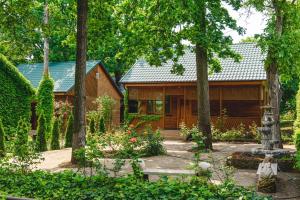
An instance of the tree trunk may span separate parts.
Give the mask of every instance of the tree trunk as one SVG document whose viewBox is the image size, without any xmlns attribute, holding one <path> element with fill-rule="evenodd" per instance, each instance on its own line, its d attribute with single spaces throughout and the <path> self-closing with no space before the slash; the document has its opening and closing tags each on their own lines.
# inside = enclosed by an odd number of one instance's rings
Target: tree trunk
<svg viewBox="0 0 300 200">
<path fill-rule="evenodd" d="M 196 61 L 197 83 L 197 110 L 198 116 L 197 123 L 199 131 L 201 131 L 205 137 L 204 142 L 206 149 L 213 149 L 212 144 L 212 139 L 210 119 L 210 107 L 209 96 L 208 73 L 208 59 L 207 50 L 204 46 L 199 43 L 196 43 L 195 51 L 196 55 Z M 202 35 L 206 35 L 206 4 L 203 0 L 203 2 L 198 2 L 197 13 L 197 22 L 198 30 Z"/>
<path fill-rule="evenodd" d="M 209 90 L 208 79 L 208 73 L 207 54 L 207 50 L 199 45 L 196 45 L 196 57 L 197 79 L 197 95 L 198 117 L 198 129 L 202 132 L 205 137 L 204 141 L 206 149 L 211 149 L 212 151 L 212 137 L 211 133 L 210 114 Z"/>
<path fill-rule="evenodd" d="M 273 126 L 272 131 L 272 139 L 273 141 L 277 141 L 279 142 L 274 145 L 274 147 L 279 148 L 283 148 L 282 141 L 281 142 L 280 122 L 280 105 L 281 93 L 279 79 L 277 67 L 275 61 L 271 61 L 273 62 L 268 66 L 267 73 L 268 90 L 270 102 L 270 104 L 273 108 L 273 116 L 275 123 Z"/>
<path fill-rule="evenodd" d="M 75 91 L 74 114 L 74 129 L 72 147 L 72 157 L 71 162 L 76 164 L 76 159 L 74 153 L 77 150 L 85 147 L 86 137 L 86 114 L 85 103 L 86 99 L 85 94 L 85 87 L 86 65 L 87 39 L 87 22 L 88 4 L 88 0 L 77 0 L 77 47 L 76 60 L 75 83 Z"/>
<path fill-rule="evenodd" d="M 279 142 L 275 144 L 274 147 L 279 148 L 283 148 L 281 137 L 280 126 L 280 109 L 281 93 L 279 77 L 278 69 L 278 65 L 276 60 L 277 59 L 273 57 L 275 50 L 272 48 L 277 48 L 272 46 L 269 48 L 268 55 L 267 59 L 269 63 L 267 67 L 267 75 L 268 89 L 270 101 L 270 104 L 273 108 L 273 117 L 275 121 L 275 125 L 273 127 L 272 136 L 272 140 Z M 283 29 L 283 13 L 279 3 L 277 0 L 272 1 L 275 12 L 275 32 L 277 38 L 281 37 Z"/>
<path fill-rule="evenodd" d="M 45 0 L 44 9 L 44 24 L 46 28 L 46 35 L 44 32 L 44 74 L 45 76 L 49 76 L 49 49 L 48 32 L 48 27 L 49 15 L 48 2 L 49 1 Z"/>
</svg>

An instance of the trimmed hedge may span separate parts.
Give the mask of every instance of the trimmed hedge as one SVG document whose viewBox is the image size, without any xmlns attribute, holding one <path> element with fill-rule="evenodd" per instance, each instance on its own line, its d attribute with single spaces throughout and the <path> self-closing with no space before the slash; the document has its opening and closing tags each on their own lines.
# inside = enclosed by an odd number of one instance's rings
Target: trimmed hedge
<svg viewBox="0 0 300 200">
<path fill-rule="evenodd" d="M 53 128 L 52 130 L 51 145 L 51 150 L 56 150 L 60 149 L 59 139 L 60 137 L 60 131 L 59 120 L 57 117 L 54 122 Z"/>
<path fill-rule="evenodd" d="M 65 135 L 65 148 L 72 147 L 72 140 L 74 129 L 74 118 L 72 112 L 68 120 L 68 123 Z"/>
<path fill-rule="evenodd" d="M 30 83 L 18 70 L 13 64 L 6 59 L 7 58 L 0 53 L 0 118 L 1 118 L 7 134 L 9 135 L 13 133 L 18 124 L 18 122 L 21 118 L 26 120 L 28 122 L 30 121 L 31 111 L 31 103 L 34 98 L 35 93 L 34 89 Z"/>
<path fill-rule="evenodd" d="M 37 113 L 39 116 L 42 112 L 44 115 L 45 119 L 46 137 L 49 138 L 51 132 L 53 120 L 54 106 L 54 91 L 53 93 L 54 87 L 54 83 L 53 79 L 49 76 L 46 76 L 44 75 L 39 85 L 39 87 L 37 93 L 37 102 L 38 100 L 37 107 Z"/>
<path fill-rule="evenodd" d="M 37 136 L 36 146 L 36 150 L 39 152 L 47 151 L 47 146 L 46 135 L 46 131 L 45 118 L 43 113 L 41 113 L 38 119 Z"/>
<path fill-rule="evenodd" d="M 1 118 L 0 120 L 0 158 L 5 156 L 6 153 L 5 148 L 4 139 L 5 141 L 5 132 L 3 126 Z"/>
<path fill-rule="evenodd" d="M 37 171 L 25 174 L 9 171 L 4 169 L 0 169 L 0 184 L 1 192 L 14 196 L 40 199 L 63 200 L 91 200 L 95 199 L 116 200 L 122 200 L 127 199 L 129 200 L 150 199 L 195 200 L 208 199 L 220 200 L 231 199 L 267 200 L 272 198 L 263 197 L 259 196 L 255 193 L 242 187 L 239 187 L 230 182 L 227 182 L 221 185 L 213 185 L 204 180 L 197 178 L 190 180 L 183 181 L 180 179 L 163 179 L 153 182 L 144 181 L 131 176 L 127 177 L 111 178 L 104 176 L 99 176 L 85 177 L 79 174 L 69 171 L 58 173 L 50 173 L 42 171 Z"/>
</svg>

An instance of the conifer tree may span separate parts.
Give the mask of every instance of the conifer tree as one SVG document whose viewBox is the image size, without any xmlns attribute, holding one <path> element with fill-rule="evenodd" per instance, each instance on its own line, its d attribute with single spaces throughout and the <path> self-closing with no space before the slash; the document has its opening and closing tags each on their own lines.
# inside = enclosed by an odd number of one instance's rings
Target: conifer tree
<svg viewBox="0 0 300 200">
<path fill-rule="evenodd" d="M 36 144 L 36 150 L 39 152 L 47 151 L 46 133 L 46 121 L 43 113 L 41 113 L 38 119 L 37 137 Z"/>
<path fill-rule="evenodd" d="M 5 134 L 3 124 L 1 119 L 0 122 L 0 157 L 4 157 L 5 155 L 6 150 L 5 152 L 5 146 L 4 142 L 5 138 Z"/>
<path fill-rule="evenodd" d="M 105 123 L 103 117 L 101 117 L 99 123 L 99 132 L 100 134 L 104 134 L 105 132 Z"/>
<path fill-rule="evenodd" d="M 68 123 L 65 135 L 65 148 L 72 147 L 72 139 L 74 130 L 73 126 L 74 120 L 73 115 L 71 114 L 68 120 Z"/>
<path fill-rule="evenodd" d="M 52 131 L 51 145 L 51 149 L 54 150 L 56 150 L 60 149 L 59 141 L 60 133 L 59 120 L 57 117 L 54 122 L 53 128 Z"/>
<path fill-rule="evenodd" d="M 94 118 L 91 118 L 91 122 L 90 120 L 89 126 L 91 134 L 94 134 L 95 132 L 95 122 Z"/>
</svg>

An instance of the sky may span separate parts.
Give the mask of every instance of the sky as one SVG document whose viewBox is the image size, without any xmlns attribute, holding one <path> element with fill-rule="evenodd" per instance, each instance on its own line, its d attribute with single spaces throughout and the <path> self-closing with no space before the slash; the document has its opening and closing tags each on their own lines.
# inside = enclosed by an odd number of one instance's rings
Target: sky
<svg viewBox="0 0 300 200">
<path fill-rule="evenodd" d="M 232 17 L 237 20 L 238 25 L 246 29 L 246 33 L 242 36 L 238 35 L 239 34 L 234 31 L 225 31 L 225 34 L 231 35 L 233 38 L 235 43 L 239 42 L 240 40 L 244 38 L 253 36 L 256 34 L 262 33 L 266 25 L 266 19 L 264 15 L 262 14 L 253 10 L 250 10 L 242 9 L 238 11 L 235 11 L 229 7 L 228 8 L 229 12 Z"/>
</svg>

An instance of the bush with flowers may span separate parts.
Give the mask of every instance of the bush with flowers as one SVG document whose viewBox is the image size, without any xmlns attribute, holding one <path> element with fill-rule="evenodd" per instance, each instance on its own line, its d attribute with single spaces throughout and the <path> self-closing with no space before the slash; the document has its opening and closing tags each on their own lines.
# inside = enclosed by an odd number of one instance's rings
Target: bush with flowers
<svg viewBox="0 0 300 200">
<path fill-rule="evenodd" d="M 111 158 L 120 158 L 124 159 L 126 158 L 154 156 L 164 154 L 165 150 L 163 146 L 163 139 L 160 134 L 159 130 L 155 131 L 148 127 L 143 133 L 139 133 L 131 126 L 125 129 L 116 129 L 109 131 L 102 135 L 96 134 L 88 134 L 87 145 L 88 147 L 90 141 L 96 141 L 97 143 L 96 147 L 103 152 L 104 157 Z"/>
</svg>

